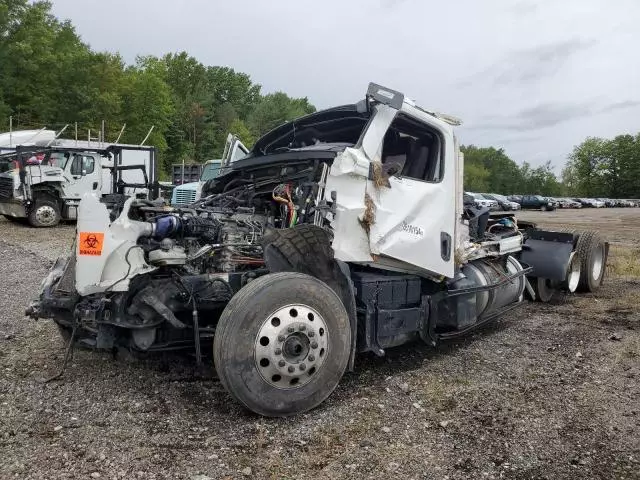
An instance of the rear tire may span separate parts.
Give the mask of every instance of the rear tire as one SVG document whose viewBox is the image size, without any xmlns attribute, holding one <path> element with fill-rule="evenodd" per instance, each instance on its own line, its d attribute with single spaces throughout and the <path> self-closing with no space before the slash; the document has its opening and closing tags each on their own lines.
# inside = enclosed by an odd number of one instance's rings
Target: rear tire
<svg viewBox="0 0 640 480">
<path fill-rule="evenodd" d="M 351 331 L 348 315 L 341 300 L 329 286 L 314 277 L 299 273 L 283 272 L 262 276 L 241 289 L 231 300 L 220 317 L 214 339 L 214 355 L 215 367 L 221 382 L 232 397 L 252 411 L 261 415 L 275 417 L 290 416 L 310 410 L 324 401 L 337 386 L 347 366 L 351 345 Z"/>
<path fill-rule="evenodd" d="M 60 221 L 60 208 L 58 203 L 55 199 L 48 197 L 41 197 L 36 199 L 34 204 L 28 216 L 29 224 L 37 228 L 43 228 L 56 226 Z"/>
<path fill-rule="evenodd" d="M 579 237 L 576 246 L 576 254 L 580 256 L 581 262 L 581 267 L 580 282 L 578 286 L 578 291 L 585 292 L 593 292 L 599 288 L 603 281 L 605 273 L 606 253 L 605 244 L 599 233 L 594 231 L 584 231 Z"/>
<path fill-rule="evenodd" d="M 541 278 L 534 278 L 530 282 L 536 296 L 536 301 L 544 303 L 548 303 L 553 297 L 556 291 L 556 290 L 549 279 Z"/>
</svg>

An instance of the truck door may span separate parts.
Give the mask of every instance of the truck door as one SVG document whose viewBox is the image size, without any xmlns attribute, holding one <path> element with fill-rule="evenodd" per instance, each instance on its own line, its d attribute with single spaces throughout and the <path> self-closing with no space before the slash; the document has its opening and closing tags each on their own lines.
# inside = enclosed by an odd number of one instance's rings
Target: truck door
<svg viewBox="0 0 640 480">
<path fill-rule="evenodd" d="M 244 157 L 249 153 L 249 149 L 243 145 L 239 138 L 229 132 L 226 142 L 222 160 L 222 166 L 220 174 L 224 174 L 233 162 Z"/>
<path fill-rule="evenodd" d="M 380 155 L 382 166 L 382 177 L 389 181 L 385 187 L 380 180 L 375 178 L 367 183 L 367 193 L 373 204 L 373 221 L 369 226 L 369 239 L 371 254 L 380 256 L 379 261 L 384 263 L 386 257 L 404 262 L 413 267 L 451 278 L 454 274 L 454 246 L 456 215 L 456 159 L 454 138 L 452 132 L 440 131 L 419 123 L 400 112 L 396 117 L 385 135 Z"/>
<path fill-rule="evenodd" d="M 66 168 L 65 177 L 69 180 L 67 185 L 63 186 L 64 193 L 66 198 L 81 198 L 84 193 L 101 189 L 101 175 L 100 156 L 95 153 L 74 153 L 69 160 Z"/>
</svg>

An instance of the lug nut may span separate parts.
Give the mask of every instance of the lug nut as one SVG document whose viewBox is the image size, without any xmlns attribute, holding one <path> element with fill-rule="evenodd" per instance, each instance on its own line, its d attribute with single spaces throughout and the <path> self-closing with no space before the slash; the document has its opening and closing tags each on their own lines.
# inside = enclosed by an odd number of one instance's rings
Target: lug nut
<svg viewBox="0 0 640 480">
<path fill-rule="evenodd" d="M 306 325 L 302 324 L 304 325 L 300 325 L 299 330 L 302 331 L 306 330 Z"/>
<path fill-rule="evenodd" d="M 280 367 L 284 367 L 286 364 L 287 363 L 283 360 L 280 360 L 278 364 Z"/>
<path fill-rule="evenodd" d="M 289 333 L 293 333 L 295 330 L 296 329 L 292 326 L 290 326 L 289 328 L 288 326 L 288 331 Z"/>
<path fill-rule="evenodd" d="M 278 337 L 278 341 L 280 342 L 284 342 L 285 340 L 285 339 L 284 335 L 279 335 Z"/>
<path fill-rule="evenodd" d="M 311 345 L 312 348 L 314 349 L 318 348 L 318 343 L 314 341 Z"/>
<path fill-rule="evenodd" d="M 306 334 L 310 337 L 314 337 L 315 336 L 315 332 L 311 331 L 310 331 Z"/>
<path fill-rule="evenodd" d="M 276 355 L 280 355 L 282 352 L 283 351 L 279 348 L 276 348 L 274 352 Z"/>
<path fill-rule="evenodd" d="M 292 373 L 296 370 L 295 369 L 293 366 L 289 366 L 288 369 L 289 372 Z"/>
<path fill-rule="evenodd" d="M 308 358 L 309 361 L 313 362 L 315 360 L 315 356 L 313 355 L 309 355 Z"/>
<path fill-rule="evenodd" d="M 303 363 L 299 365 L 299 369 L 302 371 L 304 371 L 306 369 L 306 365 Z"/>
</svg>

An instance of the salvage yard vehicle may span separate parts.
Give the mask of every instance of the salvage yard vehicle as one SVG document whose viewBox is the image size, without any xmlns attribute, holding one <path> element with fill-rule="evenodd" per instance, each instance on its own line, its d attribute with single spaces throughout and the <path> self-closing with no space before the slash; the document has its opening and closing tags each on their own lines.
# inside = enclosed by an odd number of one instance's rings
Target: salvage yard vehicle
<svg viewBox="0 0 640 480">
<path fill-rule="evenodd" d="M 538 195 L 523 195 L 519 203 L 523 209 L 538 209 L 544 211 L 550 211 L 554 210 L 558 207 L 558 203 L 552 199 Z"/>
<path fill-rule="evenodd" d="M 511 201 L 504 196 L 499 194 L 494 194 L 482 193 L 481 195 L 487 199 L 496 201 L 502 210 L 506 211 L 521 210 L 521 206 L 518 202 Z"/>
<path fill-rule="evenodd" d="M 207 181 L 213 179 L 219 175 L 220 173 L 222 162 L 221 158 L 216 160 L 207 160 L 203 166 L 201 175 L 199 181 L 184 183 L 175 187 L 172 192 L 171 203 L 172 206 L 181 206 L 192 203 L 199 199 L 201 195 L 202 187 Z"/>
<path fill-rule="evenodd" d="M 490 210 L 500 210 L 501 208 L 497 200 L 488 198 L 482 194 L 473 192 L 464 192 L 464 194 L 468 195 L 473 198 L 475 205 L 481 208 L 487 208 Z"/>
<path fill-rule="evenodd" d="M 80 205 L 76 239 L 69 256 L 59 258 L 43 282 L 39 298 L 26 310 L 29 317 L 54 319 L 70 349 L 74 344 L 100 349 L 125 348 L 137 353 L 188 348 L 200 363 L 204 347 L 213 346 L 214 364 L 221 382 L 233 398 L 259 415 L 288 416 L 313 409 L 330 395 L 347 369 L 353 370 L 357 351 L 385 355 L 386 349 L 420 339 L 430 345 L 458 337 L 519 306 L 526 295 L 547 302 L 556 291 L 596 291 L 604 277 L 608 246 L 596 232 L 550 232 L 518 220 L 510 213 L 493 213 L 463 199 L 463 159 L 453 127 L 461 123 L 453 117 L 425 110 L 399 92 L 370 83 L 364 101 L 317 112 L 279 126 L 259 139 L 247 156 L 234 162 L 226 173 L 204 184 L 202 198 L 187 207 L 170 210 L 131 197 L 113 222 L 95 195 L 86 194 Z"/>
<path fill-rule="evenodd" d="M 134 194 L 140 197 L 157 196 L 157 192 L 152 193 L 156 172 L 156 150 L 152 147 L 113 144 L 103 148 L 77 147 L 60 145 L 49 147 L 19 146 L 13 151 L 0 155 L 0 213 L 12 221 L 27 221 L 33 227 L 53 227 L 63 220 L 75 220 L 82 196 L 88 192 L 95 192 L 102 198 L 112 198 L 117 195 Z"/>
<path fill-rule="evenodd" d="M 566 198 L 563 197 L 559 198 L 554 198 L 554 200 L 558 203 L 558 207 L 561 208 L 582 208 L 582 204 L 581 203 L 576 201 L 569 198 Z"/>
</svg>

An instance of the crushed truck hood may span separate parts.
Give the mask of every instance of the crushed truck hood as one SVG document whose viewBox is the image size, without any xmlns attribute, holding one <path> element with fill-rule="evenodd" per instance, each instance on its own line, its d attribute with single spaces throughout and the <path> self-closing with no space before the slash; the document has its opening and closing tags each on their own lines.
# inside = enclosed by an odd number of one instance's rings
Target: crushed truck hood
<svg viewBox="0 0 640 480">
<path fill-rule="evenodd" d="M 255 144 L 248 157 L 264 156 L 268 154 L 302 148 L 320 144 L 343 144 L 354 145 L 357 141 L 369 120 L 370 112 L 366 111 L 358 104 L 349 104 L 313 113 L 278 126 L 260 138 Z"/>
</svg>

